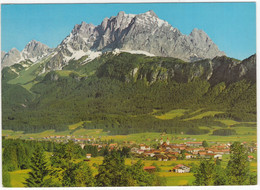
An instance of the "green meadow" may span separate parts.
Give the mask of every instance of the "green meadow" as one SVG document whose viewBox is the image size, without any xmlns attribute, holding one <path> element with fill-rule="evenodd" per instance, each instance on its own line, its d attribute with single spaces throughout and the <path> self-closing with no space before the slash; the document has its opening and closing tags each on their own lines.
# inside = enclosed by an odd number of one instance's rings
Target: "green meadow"
<svg viewBox="0 0 260 190">
<path fill-rule="evenodd" d="M 215 116 L 217 114 L 223 113 L 225 112 L 215 111 L 206 111 L 206 112 L 198 114 L 197 115 L 198 112 L 194 112 L 193 115 L 195 113 L 196 115 L 192 117 L 184 119 L 183 121 L 193 120 L 197 119 L 201 119 L 208 116 Z"/>
<path fill-rule="evenodd" d="M 24 186 L 23 182 L 24 183 L 26 178 L 28 177 L 28 173 L 30 172 L 30 169 L 25 169 L 27 170 L 19 170 L 11 172 L 9 172 L 10 174 L 10 183 L 12 187 L 24 187 Z"/>
<path fill-rule="evenodd" d="M 2 134 L 10 138 L 17 138 L 28 139 L 32 137 L 34 139 L 40 139 L 44 137 L 51 136 L 60 136 L 73 135 L 76 137 L 80 137 L 85 136 L 83 137 L 101 138 L 101 140 L 109 140 L 113 139 L 116 142 L 133 141 L 136 143 L 140 143 L 153 144 L 157 143 L 162 137 L 165 142 L 168 137 L 172 143 L 181 143 L 193 140 L 197 141 L 201 141 L 205 140 L 211 142 L 231 142 L 238 141 L 245 142 L 256 141 L 257 137 L 257 127 L 230 127 L 236 130 L 237 134 L 229 136 L 216 136 L 212 135 L 212 132 L 217 129 L 219 129 L 222 127 L 215 126 L 209 127 L 201 126 L 200 129 L 208 129 L 210 132 L 207 134 L 198 135 L 176 134 L 157 133 L 155 132 L 140 133 L 125 135 L 111 135 L 107 132 L 103 131 L 103 129 L 87 129 L 81 128 L 79 123 L 76 124 L 70 126 L 70 130 L 58 132 L 54 130 L 48 130 L 43 132 L 37 133 L 23 133 L 23 131 L 2 130 Z"/>
<path fill-rule="evenodd" d="M 183 116 L 184 114 L 187 110 L 185 109 L 177 109 L 175 110 L 171 110 L 171 111 L 166 113 L 162 115 L 157 115 L 155 116 L 156 118 L 165 120 L 174 119 L 174 118 Z"/>
</svg>

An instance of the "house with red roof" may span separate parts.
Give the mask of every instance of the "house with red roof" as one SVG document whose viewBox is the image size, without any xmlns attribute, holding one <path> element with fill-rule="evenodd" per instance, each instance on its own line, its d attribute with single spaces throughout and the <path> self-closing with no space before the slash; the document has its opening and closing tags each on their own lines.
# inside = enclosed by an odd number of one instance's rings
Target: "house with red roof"
<svg viewBox="0 0 260 190">
<path fill-rule="evenodd" d="M 143 169 L 148 172 L 151 173 L 155 172 L 156 171 L 156 167 L 154 166 L 144 166 Z"/>
</svg>

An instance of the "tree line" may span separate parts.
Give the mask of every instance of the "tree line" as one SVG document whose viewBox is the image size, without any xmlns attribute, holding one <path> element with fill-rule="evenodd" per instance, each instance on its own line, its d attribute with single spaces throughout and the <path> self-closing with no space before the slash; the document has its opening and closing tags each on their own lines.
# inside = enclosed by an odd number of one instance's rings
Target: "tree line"
<svg viewBox="0 0 260 190">
<path fill-rule="evenodd" d="M 107 153 L 104 157 L 103 163 L 97 167 L 98 169 L 98 174 L 94 175 L 92 169 L 86 161 L 75 161 L 81 157 L 79 150 L 72 141 L 65 144 L 62 144 L 50 158 L 50 164 L 48 164 L 42 148 L 40 147 L 36 149 L 31 158 L 31 163 L 30 165 L 32 170 L 29 174 L 29 176 L 24 184 L 28 187 L 72 187 L 113 186 L 141 186 L 164 185 L 165 181 L 160 177 L 149 173 L 143 170 L 143 164 L 140 160 L 128 167 L 125 163 L 125 156 L 123 150 L 113 150 Z"/>
</svg>

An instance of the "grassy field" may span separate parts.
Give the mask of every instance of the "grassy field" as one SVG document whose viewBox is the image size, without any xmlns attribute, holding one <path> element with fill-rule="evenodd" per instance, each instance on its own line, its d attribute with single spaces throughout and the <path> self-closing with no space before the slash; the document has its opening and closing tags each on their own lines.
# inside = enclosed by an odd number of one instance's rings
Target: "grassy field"
<svg viewBox="0 0 260 190">
<path fill-rule="evenodd" d="M 85 122 L 83 121 L 70 125 L 69 126 L 69 130 L 73 130 L 80 126 L 83 126 L 81 125 Z"/>
<path fill-rule="evenodd" d="M 19 170 L 11 172 L 10 173 L 10 182 L 12 187 L 24 187 L 23 181 L 24 183 L 25 181 L 25 180 L 28 176 L 29 171 L 31 170 L 28 169 L 26 170 Z"/>
<path fill-rule="evenodd" d="M 167 181 L 166 185 L 169 186 L 183 186 L 192 185 L 192 183 L 195 179 L 195 178 L 192 173 L 182 173 L 166 172 L 158 172 L 159 176 L 165 177 Z"/>
<path fill-rule="evenodd" d="M 115 142 L 132 141 L 136 143 L 145 143 L 149 145 L 157 143 L 156 138 L 158 140 L 162 138 L 165 142 L 168 136 L 169 140 L 170 138 L 171 143 L 181 143 L 186 142 L 192 140 L 190 139 L 197 141 L 201 141 L 205 140 L 209 142 L 231 142 L 238 141 L 245 142 L 256 141 L 257 137 L 257 132 L 256 127 L 230 127 L 236 130 L 237 135 L 227 136 L 212 136 L 212 132 L 217 129 L 221 128 L 217 126 L 207 127 L 203 126 L 199 127 L 203 129 L 208 129 L 210 132 L 207 134 L 200 135 L 172 134 L 165 134 L 153 132 L 141 133 L 125 135 L 118 135 L 114 136 L 110 135 L 106 132 L 101 129 L 85 129 L 81 128 L 73 132 L 72 130 L 76 129 L 82 123 L 78 123 L 70 126 L 70 130 L 58 132 L 56 132 L 53 130 L 49 130 L 39 133 L 33 133 L 25 134 L 24 135 L 22 131 L 2 130 L 2 135 L 8 135 L 8 138 L 17 138 L 28 139 L 31 137 L 35 139 L 39 139 L 48 136 L 57 136 L 74 135 L 75 137 L 86 136 L 97 138 L 101 137 L 101 140 L 108 140 L 113 139 Z"/>
<path fill-rule="evenodd" d="M 235 125 L 235 124 L 239 124 L 239 122 L 232 120 L 217 120 L 215 121 L 219 121 L 224 124 L 228 126 Z"/>
<path fill-rule="evenodd" d="M 171 110 L 171 111 L 166 113 L 162 115 L 156 116 L 155 117 L 159 119 L 166 120 L 172 119 L 174 118 L 183 116 L 185 112 L 189 111 L 185 109 L 177 109 L 175 110 Z"/>
<path fill-rule="evenodd" d="M 8 82 L 10 84 L 25 84 L 29 82 L 35 78 L 35 76 L 34 72 L 38 69 L 39 69 L 39 68 L 42 63 L 43 62 L 38 62 L 40 63 L 37 63 L 33 65 L 27 69 L 24 70 L 20 72 L 20 74 L 17 78 L 13 79 Z"/>
<path fill-rule="evenodd" d="M 220 113 L 224 113 L 223 112 L 217 111 L 206 111 L 208 112 L 201 113 L 192 117 L 184 119 L 182 120 L 185 121 L 198 119 L 202 119 L 204 117 L 209 116 L 213 116 Z"/>
</svg>

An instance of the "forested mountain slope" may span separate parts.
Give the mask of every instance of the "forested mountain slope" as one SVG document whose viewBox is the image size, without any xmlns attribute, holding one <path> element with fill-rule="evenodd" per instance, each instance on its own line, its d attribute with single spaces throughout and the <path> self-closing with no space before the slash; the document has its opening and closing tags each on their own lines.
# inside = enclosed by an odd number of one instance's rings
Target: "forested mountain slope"
<svg viewBox="0 0 260 190">
<path fill-rule="evenodd" d="M 243 61 L 236 60 L 225 56 L 202 60 L 195 62 L 186 62 L 179 59 L 166 57 L 151 57 L 138 54 L 122 53 L 116 54 L 112 52 L 104 54 L 90 62 L 82 64 L 87 56 L 77 60 L 72 60 L 61 70 L 40 73 L 42 69 L 49 59 L 28 68 L 18 64 L 2 69 L 2 75 L 3 129 L 21 130 L 27 132 L 35 132 L 49 129 L 66 130 L 69 124 L 85 120 L 84 128 L 101 128 L 113 134 L 124 134 L 151 131 L 174 133 L 184 132 L 189 134 L 196 133 L 207 133 L 200 126 L 219 126 L 226 127 L 216 119 L 220 118 L 231 118 L 238 121 L 256 121 L 256 56 L 254 55 Z M 163 120 L 155 117 L 170 111 L 184 108 L 185 114 L 179 117 Z M 217 111 L 215 115 L 192 120 L 186 119 L 192 116 L 192 112 L 197 110 L 208 110 Z"/>
</svg>

